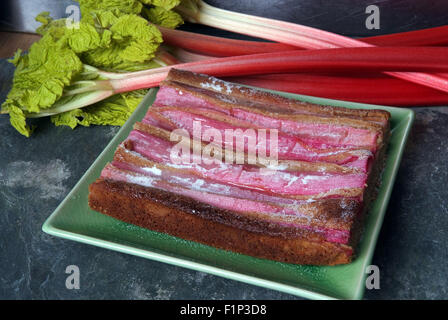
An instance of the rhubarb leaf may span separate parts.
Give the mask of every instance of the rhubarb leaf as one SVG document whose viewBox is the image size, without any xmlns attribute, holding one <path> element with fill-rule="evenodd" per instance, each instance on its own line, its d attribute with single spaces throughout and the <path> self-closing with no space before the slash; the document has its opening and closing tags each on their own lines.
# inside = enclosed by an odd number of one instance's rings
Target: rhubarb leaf
<svg viewBox="0 0 448 320">
<path fill-rule="evenodd" d="M 64 125 L 68 126 L 73 129 L 81 122 L 83 114 L 83 110 L 81 109 L 76 109 L 69 111 L 65 112 L 55 115 L 51 116 L 51 121 L 57 126 Z"/>
<path fill-rule="evenodd" d="M 80 6 L 82 17 L 77 26 L 73 28 L 68 27 L 65 19 L 53 20 L 48 12 L 42 13 L 35 18 L 42 24 L 36 31 L 43 36 L 39 41 L 33 44 L 27 54 L 23 54 L 19 50 L 10 62 L 16 65 L 12 88 L 1 108 L 3 113 L 10 113 L 11 123 L 21 133 L 29 137 L 31 130 L 26 124 L 25 117 L 45 113 L 45 109 L 50 109 L 59 104 L 62 110 L 67 97 L 71 102 L 76 100 L 76 88 L 89 85 L 87 80 L 95 80 L 97 73 L 88 70 L 98 68 L 107 71 L 135 71 L 159 67 L 158 63 L 153 59 L 159 46 L 163 40 L 160 32 L 155 25 L 149 24 L 147 19 L 167 27 L 173 28 L 183 22 L 181 16 L 170 10 L 180 4 L 181 0 L 77 0 Z M 138 99 L 131 94 L 122 94 L 85 108 L 68 111 L 61 114 L 52 116 L 52 121 L 57 125 L 67 125 L 73 128 L 78 125 L 103 124 L 122 125 L 142 98 L 138 93 Z M 145 8 L 145 18 L 141 16 L 143 8 Z M 70 110 L 76 104 L 64 110 Z"/>
<path fill-rule="evenodd" d="M 13 105 L 11 105 L 8 107 L 10 118 L 10 122 L 13 127 L 19 132 L 27 137 L 29 137 L 34 129 L 35 128 L 30 128 L 26 123 L 26 119 L 25 115 L 21 109 L 20 108 Z"/>
<path fill-rule="evenodd" d="M 153 23 L 167 28 L 175 28 L 183 23 L 182 17 L 177 13 L 173 11 L 164 9 L 163 7 L 155 7 L 151 8 L 143 8 L 142 15 L 147 19 Z"/>
<path fill-rule="evenodd" d="M 113 12 L 117 16 L 121 15 L 130 14 L 139 14 L 143 7 L 141 1 L 137 0 L 76 0 L 80 5 L 81 13 L 83 17 L 87 17 L 93 13 L 96 13 L 108 10 Z"/>
<path fill-rule="evenodd" d="M 102 47 L 110 45 L 110 34 L 107 29 L 100 34 L 93 25 L 86 23 L 82 22 L 79 24 L 79 28 L 66 29 L 67 45 L 76 53 L 82 53 L 90 50 L 94 50 Z"/>
<path fill-rule="evenodd" d="M 181 2 L 181 0 L 139 0 L 143 3 L 148 5 L 152 5 L 156 7 L 160 7 L 167 11 L 172 9 L 179 5 Z"/>
<path fill-rule="evenodd" d="M 10 61 L 16 65 L 16 69 L 14 74 L 13 85 L 2 108 L 9 111 L 12 104 L 28 112 L 38 112 L 43 108 L 48 108 L 58 99 L 62 96 L 63 90 L 66 85 L 69 85 L 73 77 L 80 73 L 83 68 L 83 64 L 75 53 L 68 48 L 60 45 L 47 33 L 41 40 L 33 44 L 30 49 L 28 54 L 20 56 L 20 52 Z"/>
<path fill-rule="evenodd" d="M 116 14 L 111 11 L 102 10 L 90 13 L 79 22 L 79 28 L 67 28 L 65 19 L 53 20 L 46 11 L 35 18 L 43 24 L 37 31 L 43 36 L 40 40 L 33 44 L 26 55 L 19 50 L 10 61 L 16 66 L 12 88 L 2 106 L 2 112 L 10 113 L 12 125 L 21 133 L 29 137 L 31 129 L 26 126 L 25 117 L 29 114 L 38 113 L 50 108 L 64 96 L 65 87 L 73 87 L 75 81 L 91 80 L 95 78 L 91 71 L 86 73 L 86 64 L 114 71 L 128 70 L 133 71 L 160 66 L 152 60 L 162 39 L 160 31 L 153 25 L 148 24 L 147 20 L 134 14 Z M 94 111 L 83 111 L 83 124 L 122 124 L 131 113 L 122 111 L 117 120 L 113 120 L 117 112 L 112 108 L 116 105 L 108 104 L 111 108 L 111 115 L 107 118 L 105 114 L 106 108 L 99 108 L 98 112 L 104 112 L 98 117 Z M 74 112 L 62 116 L 57 122 L 66 123 L 73 128 L 77 122 L 72 119 L 79 116 L 80 112 Z"/>
<path fill-rule="evenodd" d="M 51 35 L 55 41 L 59 40 L 63 37 L 65 33 L 66 21 L 65 19 L 54 20 L 49 14 L 49 12 L 43 12 L 36 16 L 35 20 L 41 23 L 41 26 L 36 29 L 36 33 L 42 35 Z"/>
<path fill-rule="evenodd" d="M 108 36 L 110 40 L 109 45 L 85 52 L 82 59 L 87 63 L 99 68 L 117 70 L 144 69 L 146 65 L 145 63 L 154 58 L 156 51 L 163 40 L 160 31 L 153 25 L 148 24 L 146 20 L 139 16 L 135 15 L 124 15 L 113 19 L 109 14 L 106 19 L 104 14 L 98 14 L 98 16 L 103 28 L 108 28 Z M 143 64 L 142 68 L 138 68 L 138 64 Z"/>
</svg>

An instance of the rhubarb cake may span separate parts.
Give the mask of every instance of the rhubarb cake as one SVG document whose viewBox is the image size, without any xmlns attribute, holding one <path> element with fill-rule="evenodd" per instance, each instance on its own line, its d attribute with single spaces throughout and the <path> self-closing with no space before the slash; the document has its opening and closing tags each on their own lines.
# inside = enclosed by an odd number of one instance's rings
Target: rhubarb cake
<svg viewBox="0 0 448 320">
<path fill-rule="evenodd" d="M 96 181 L 90 185 L 89 204 L 92 209 L 128 223 L 219 248 L 257 257 L 290 263 L 316 265 L 332 265 L 348 263 L 356 256 L 356 247 L 362 233 L 362 225 L 370 203 L 374 200 L 384 162 L 389 132 L 389 115 L 387 111 L 372 109 L 366 110 L 316 105 L 286 98 L 279 95 L 234 84 L 205 75 L 172 69 L 160 86 L 156 99 L 141 122 L 137 122 L 128 137 L 118 146 L 112 162 L 107 164 Z"/>
</svg>

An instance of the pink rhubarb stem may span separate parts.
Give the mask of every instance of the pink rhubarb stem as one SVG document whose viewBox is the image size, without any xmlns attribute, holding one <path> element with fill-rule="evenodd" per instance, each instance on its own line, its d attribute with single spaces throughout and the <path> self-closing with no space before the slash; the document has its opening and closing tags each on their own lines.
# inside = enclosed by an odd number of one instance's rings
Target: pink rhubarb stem
<svg viewBox="0 0 448 320">
<path fill-rule="evenodd" d="M 178 7 L 179 12 L 185 16 L 185 18 L 192 22 L 196 22 L 210 26 L 230 31 L 279 42 L 289 45 L 311 49 L 316 49 L 346 47 L 375 47 L 372 45 L 364 42 L 325 31 L 293 23 L 243 14 L 213 7 L 200 0 L 193 3 L 197 5 L 195 9 L 182 5 Z M 419 73 L 388 72 L 389 75 L 443 91 L 448 92 L 448 80 L 442 77 Z"/>
<path fill-rule="evenodd" d="M 387 70 L 411 71 L 415 75 L 414 71 L 448 72 L 448 61 L 444 58 L 448 53 L 448 48 L 420 47 L 411 49 L 405 48 L 388 48 L 374 47 L 369 49 L 365 48 L 346 48 L 319 50 L 292 51 L 249 55 L 213 59 L 175 65 L 176 68 L 199 73 L 204 73 L 216 76 L 229 76 L 248 75 L 268 73 L 319 72 L 337 71 L 341 72 L 356 71 L 363 72 L 367 71 L 376 72 Z M 159 82 L 163 80 L 172 66 L 136 72 L 110 75 L 110 80 L 96 82 L 97 88 L 108 89 L 110 85 L 117 92 L 123 92 L 157 86 Z M 403 52 L 409 52 L 405 56 Z"/>
<path fill-rule="evenodd" d="M 297 47 L 276 42 L 253 41 L 241 40 L 227 38 L 207 35 L 191 32 L 166 28 L 158 26 L 163 35 L 164 43 L 190 52 L 207 56 L 218 57 L 222 57 L 262 53 L 298 50 L 303 49 Z M 448 26 L 439 27 L 426 29 L 380 36 L 364 38 L 358 39 L 364 42 L 377 46 L 388 47 L 411 46 L 439 46 L 448 44 Z"/>
</svg>

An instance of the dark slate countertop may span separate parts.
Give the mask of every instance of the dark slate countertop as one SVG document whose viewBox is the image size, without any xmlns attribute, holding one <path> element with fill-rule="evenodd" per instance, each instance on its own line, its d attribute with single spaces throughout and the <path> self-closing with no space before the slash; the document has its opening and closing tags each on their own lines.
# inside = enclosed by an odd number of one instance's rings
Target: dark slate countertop
<svg viewBox="0 0 448 320">
<path fill-rule="evenodd" d="M 73 131 L 67 127 L 54 127 L 47 118 L 35 121 L 38 127 L 33 136 L 28 139 L 20 135 L 11 127 L 7 116 L 0 116 L 0 123 L 0 286 L 0 299 L 298 299 L 294 296 L 178 267 L 50 236 L 41 231 L 42 224 L 64 198 L 116 133 L 118 127 L 80 127 Z M 415 108 L 416 118 L 403 158 L 372 262 L 381 269 L 380 290 L 366 290 L 365 299 L 442 299 L 448 297 L 448 252 L 447 247 L 448 231 L 448 107 Z M 12 80 L 13 67 L 4 60 L 0 60 L 0 102 L 4 101 Z M 81 289 L 68 291 L 65 286 L 66 277 L 65 270 L 68 265 L 77 265 L 81 272 Z"/>
</svg>

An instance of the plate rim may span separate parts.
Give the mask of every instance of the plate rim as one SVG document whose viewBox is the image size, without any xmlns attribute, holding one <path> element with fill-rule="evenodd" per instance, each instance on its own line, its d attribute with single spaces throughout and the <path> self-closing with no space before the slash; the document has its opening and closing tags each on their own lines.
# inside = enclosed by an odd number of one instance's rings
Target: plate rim
<svg viewBox="0 0 448 320">
<path fill-rule="evenodd" d="M 113 145 L 119 140 L 121 132 L 137 121 L 136 117 L 138 112 L 134 112 L 97 157 L 62 201 L 45 221 L 42 226 L 42 231 L 50 235 L 132 255 L 197 271 L 208 273 L 213 275 L 262 287 L 310 299 L 324 299 L 328 300 L 339 299 L 362 299 L 365 291 L 364 281 L 366 274 L 361 272 L 356 288 L 352 293 L 352 297 L 336 297 L 300 287 L 222 268 L 204 263 L 198 262 L 185 258 L 170 256 L 167 250 L 166 254 L 155 252 L 150 249 L 142 249 L 108 240 L 77 233 L 59 228 L 53 225 L 53 221 L 65 204 L 82 186 L 85 180 Z M 333 105 L 351 108 L 392 110 L 401 113 L 403 118 L 400 122 L 405 121 L 405 130 L 399 141 L 398 152 L 390 169 L 393 173 L 389 183 L 381 186 L 387 188 L 384 192 L 383 200 L 379 209 L 380 213 L 372 227 L 373 231 L 366 248 L 367 252 L 362 264 L 363 271 L 371 263 L 384 218 L 405 148 L 415 117 L 415 112 L 411 109 L 368 104 L 322 98 L 260 88 L 255 88 L 303 101 L 313 100 L 313 103 L 324 105 Z M 152 99 L 158 89 L 151 88 L 135 110 L 144 108 L 148 100 Z"/>
</svg>

